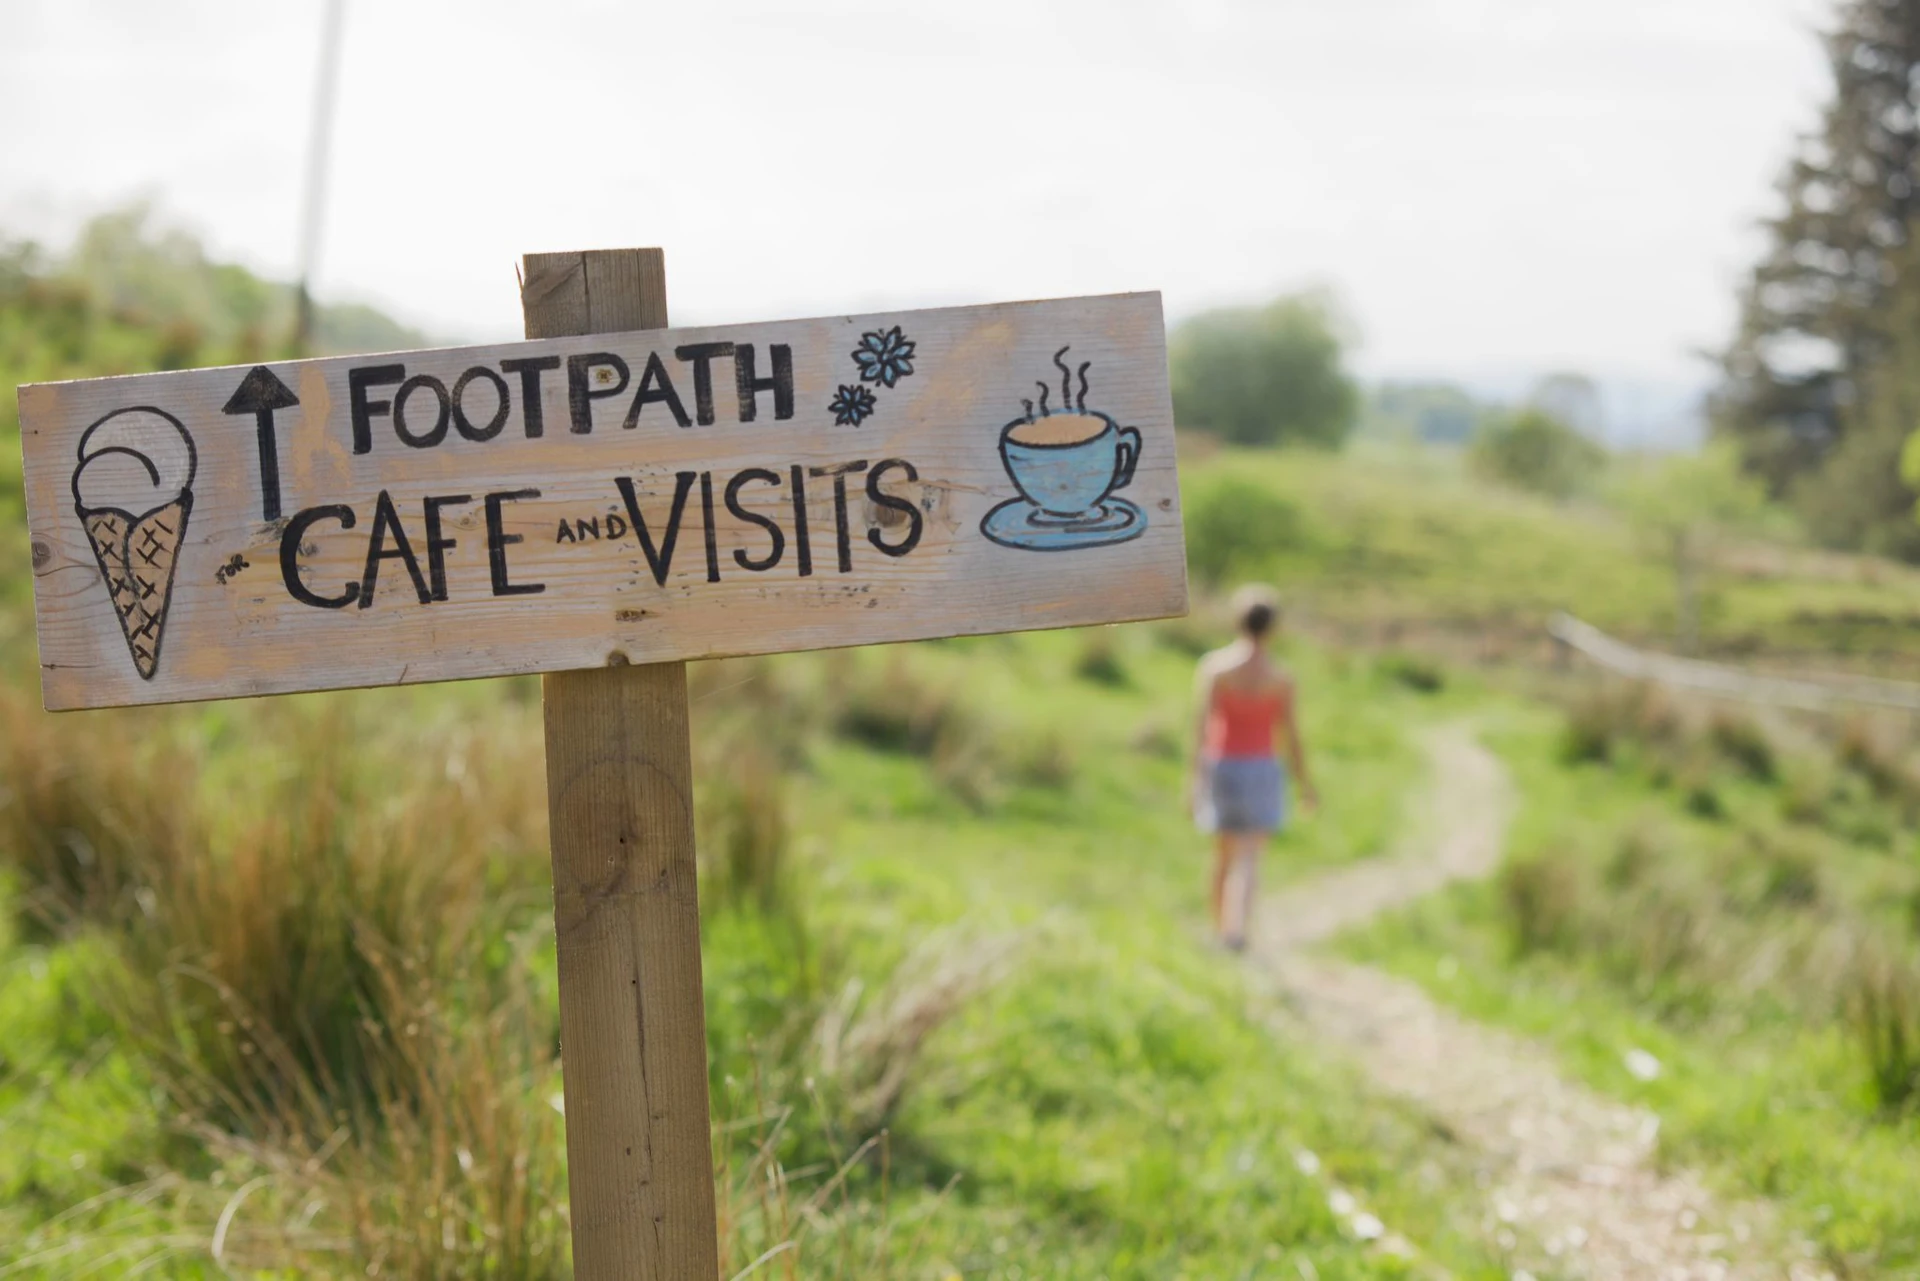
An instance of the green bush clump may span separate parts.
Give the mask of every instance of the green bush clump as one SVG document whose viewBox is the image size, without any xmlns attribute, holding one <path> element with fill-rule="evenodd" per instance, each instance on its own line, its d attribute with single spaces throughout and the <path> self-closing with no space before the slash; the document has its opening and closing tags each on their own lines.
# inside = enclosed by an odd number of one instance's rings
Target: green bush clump
<svg viewBox="0 0 1920 1281">
<path fill-rule="evenodd" d="M 1301 550 L 1306 544 L 1306 527 L 1298 507 L 1266 487 L 1228 476 L 1191 493 L 1184 506 L 1189 571 L 1203 584 L 1220 587 L 1236 577 L 1257 577 L 1276 557 Z"/>
<path fill-rule="evenodd" d="M 1420 693 L 1437 693 L 1446 687 L 1446 672 L 1438 662 L 1424 656 L 1405 653 L 1393 653 L 1381 656 L 1376 662 L 1376 670 L 1389 680 Z"/>
<path fill-rule="evenodd" d="M 1582 874 L 1576 861 L 1563 853 L 1548 853 L 1515 860 L 1501 871 L 1498 887 L 1516 955 L 1569 949 L 1574 943 L 1582 888 Z"/>
<path fill-rule="evenodd" d="M 1358 421 L 1360 390 L 1342 365 L 1341 323 L 1330 298 L 1320 293 L 1281 298 L 1261 309 L 1231 309 L 1207 312 L 1181 324 L 1168 342 L 1172 394 L 1179 425 L 1210 431 L 1233 443 L 1250 445 L 1301 444 L 1339 446 Z"/>
<path fill-rule="evenodd" d="M 1108 628 L 1085 632 L 1073 669 L 1076 677 L 1107 688 L 1125 688 L 1133 682 L 1113 633 Z"/>
<path fill-rule="evenodd" d="M 1771 737 L 1753 716 L 1722 709 L 1711 718 L 1708 729 L 1710 740 L 1721 756 L 1737 766 L 1752 779 L 1764 783 L 1776 781 L 1779 767 L 1775 747 Z"/>
<path fill-rule="evenodd" d="M 1528 407 L 1493 419 L 1476 434 L 1470 455 L 1475 468 L 1490 479 L 1558 499 L 1565 499 L 1594 481 L 1606 461 L 1605 451 L 1574 429 L 1542 409 Z"/>
<path fill-rule="evenodd" d="M 1568 711 L 1561 744 L 1562 757 L 1569 762 L 1612 762 L 1628 745 L 1649 745 L 1665 749 L 1679 742 L 1685 729 L 1677 708 L 1658 687 L 1645 683 L 1624 684 L 1608 681 L 1591 688 L 1574 700 Z"/>
<path fill-rule="evenodd" d="M 1843 724 L 1834 750 L 1839 763 L 1862 779 L 1880 799 L 1895 802 L 1909 808 L 1920 805 L 1920 771 L 1916 770 L 1906 750 L 1892 736 L 1863 717 L 1854 717 Z"/>
</svg>

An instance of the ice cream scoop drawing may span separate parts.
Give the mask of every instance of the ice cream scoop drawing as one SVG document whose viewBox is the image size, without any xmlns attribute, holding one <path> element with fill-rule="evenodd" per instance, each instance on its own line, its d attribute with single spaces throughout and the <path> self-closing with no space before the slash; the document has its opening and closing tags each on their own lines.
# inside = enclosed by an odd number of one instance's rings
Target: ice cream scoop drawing
<svg viewBox="0 0 1920 1281">
<path fill-rule="evenodd" d="M 137 673 L 149 681 L 157 672 L 176 564 L 192 506 L 197 455 L 191 436 L 174 416 L 151 406 L 117 410 L 95 422 L 81 437 L 72 485 L 76 507 L 103 575 Z"/>
</svg>

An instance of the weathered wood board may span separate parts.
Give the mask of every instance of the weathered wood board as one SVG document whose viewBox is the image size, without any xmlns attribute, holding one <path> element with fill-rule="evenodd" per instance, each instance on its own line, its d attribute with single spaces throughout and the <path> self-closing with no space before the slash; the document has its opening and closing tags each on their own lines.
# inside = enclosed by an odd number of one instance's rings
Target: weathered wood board
<svg viewBox="0 0 1920 1281">
<path fill-rule="evenodd" d="M 1134 620 L 1183 613 L 1186 585 L 1162 314 L 1157 293 L 695 328 L 21 386 L 19 394 L 44 700 L 54 710 L 419 682 Z"/>
</svg>

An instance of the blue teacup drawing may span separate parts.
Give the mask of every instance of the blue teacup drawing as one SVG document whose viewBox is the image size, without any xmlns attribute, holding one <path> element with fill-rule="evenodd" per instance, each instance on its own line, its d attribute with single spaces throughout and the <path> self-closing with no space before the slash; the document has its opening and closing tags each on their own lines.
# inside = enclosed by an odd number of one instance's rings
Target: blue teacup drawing
<svg viewBox="0 0 1920 1281">
<path fill-rule="evenodd" d="M 1103 504 L 1108 497 L 1131 482 L 1142 449 L 1139 430 L 1122 426 L 1103 412 L 1080 410 L 1014 420 L 1003 429 L 1000 440 L 1001 459 L 1016 488 L 1036 511 L 1031 516 L 1035 523 L 1070 525 L 1102 521 L 1108 514 Z"/>
</svg>

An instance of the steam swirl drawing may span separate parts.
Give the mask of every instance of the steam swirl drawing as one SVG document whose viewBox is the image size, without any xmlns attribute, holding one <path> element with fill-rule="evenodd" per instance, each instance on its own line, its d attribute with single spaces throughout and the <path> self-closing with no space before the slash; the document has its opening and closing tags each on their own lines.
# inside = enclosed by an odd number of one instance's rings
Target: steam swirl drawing
<svg viewBox="0 0 1920 1281">
<path fill-rule="evenodd" d="M 1055 351 L 1052 363 L 1061 372 L 1060 407 L 1049 407 L 1050 384 L 1038 380 L 1039 400 L 1023 399 L 1024 414 L 1003 427 L 998 441 L 1001 461 L 1020 496 L 995 506 L 981 522 L 981 533 L 992 542 L 1021 550 L 1051 552 L 1111 545 L 1141 537 L 1149 524 L 1143 509 L 1115 493 L 1132 482 L 1142 447 L 1142 433 L 1087 405 L 1089 360 L 1072 370 L 1064 360 L 1070 345 Z"/>
<path fill-rule="evenodd" d="M 176 565 L 192 506 L 197 453 L 191 436 L 177 419 L 156 407 L 142 406 L 116 410 L 94 423 L 81 437 L 72 485 L 76 512 L 85 528 L 108 590 L 136 671 L 143 680 L 151 680 L 157 672 Z"/>
</svg>

